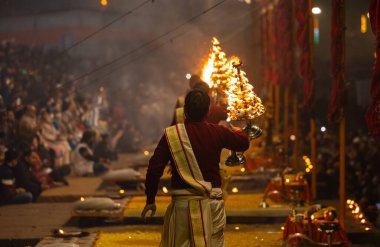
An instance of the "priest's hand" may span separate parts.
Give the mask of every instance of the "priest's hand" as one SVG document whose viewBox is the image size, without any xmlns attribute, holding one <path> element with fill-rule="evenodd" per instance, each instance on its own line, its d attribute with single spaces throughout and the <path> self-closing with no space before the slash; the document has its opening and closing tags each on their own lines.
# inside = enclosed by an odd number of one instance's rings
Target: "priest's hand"
<svg viewBox="0 0 380 247">
<path fill-rule="evenodd" d="M 242 130 L 242 128 L 235 126 L 234 125 L 230 123 L 230 127 L 232 131 L 235 131 Z"/>
<path fill-rule="evenodd" d="M 155 215 L 156 209 L 156 204 L 154 203 L 152 204 L 146 204 L 141 214 L 141 217 L 145 219 L 146 219 L 146 214 L 149 212 L 147 211 L 151 211 L 151 213 L 150 217 L 153 217 Z"/>
</svg>

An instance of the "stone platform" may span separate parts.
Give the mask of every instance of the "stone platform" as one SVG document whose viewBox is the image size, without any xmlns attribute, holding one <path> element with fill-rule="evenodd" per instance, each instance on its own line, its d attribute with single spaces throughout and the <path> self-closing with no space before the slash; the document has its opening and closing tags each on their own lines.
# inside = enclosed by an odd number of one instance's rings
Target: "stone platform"
<svg viewBox="0 0 380 247">
<path fill-rule="evenodd" d="M 147 238 L 156 238 L 159 234 L 163 216 L 166 206 L 170 201 L 170 197 L 166 196 L 158 197 L 157 202 L 158 209 L 156 216 L 145 221 L 140 218 L 141 210 L 145 203 L 145 197 L 136 196 L 131 198 L 125 210 L 124 217 L 120 219 L 75 217 L 71 216 L 72 202 L 48 203 L 38 203 L 23 205 L 10 205 L 1 207 L 0 214 L 0 246 L 34 246 L 41 238 L 51 235 L 53 229 L 63 229 L 67 231 L 87 231 L 93 233 L 107 233 L 112 234 L 102 236 L 113 238 L 117 236 L 124 238 L 128 232 L 137 236 L 153 230 L 153 235 Z M 230 195 L 226 202 L 227 222 L 226 241 L 232 244 L 226 246 L 279 246 L 283 225 L 292 208 L 288 206 L 278 205 L 263 209 L 258 207 L 262 194 L 243 194 L 241 195 Z M 365 231 L 364 227 L 352 217 L 351 213 L 346 213 L 346 230 L 350 239 L 354 245 L 359 244 L 369 244 L 363 246 L 374 246 L 379 240 L 379 233 L 373 228 L 369 231 Z M 258 245 L 233 245 L 232 242 L 244 239 L 249 243 L 256 235 L 259 239 Z M 328 201 L 322 203 L 335 206 L 336 201 Z M 301 213 L 305 208 L 296 208 Z M 119 235 L 112 235 L 116 232 L 124 232 Z M 102 247 L 111 245 L 98 245 Z"/>
</svg>

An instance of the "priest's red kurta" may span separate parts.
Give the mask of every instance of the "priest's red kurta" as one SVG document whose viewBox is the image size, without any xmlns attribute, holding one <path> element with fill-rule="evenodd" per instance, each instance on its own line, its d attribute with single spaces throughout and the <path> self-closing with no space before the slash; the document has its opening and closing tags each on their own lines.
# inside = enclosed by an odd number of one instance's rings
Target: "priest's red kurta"
<svg viewBox="0 0 380 247">
<path fill-rule="evenodd" d="M 249 141 L 247 135 L 242 131 L 233 132 L 224 126 L 209 123 L 205 121 L 196 122 L 192 121 L 186 121 L 185 124 L 186 130 L 194 152 L 197 161 L 205 181 L 211 182 L 213 188 L 220 188 L 221 182 L 219 171 L 220 154 L 223 148 L 239 151 L 243 151 L 249 148 Z M 163 173 L 165 166 L 169 160 L 173 165 L 173 159 L 170 152 L 166 138 L 163 135 L 153 155 L 149 162 L 145 185 L 146 187 L 147 203 L 154 203 L 158 187 L 159 180 Z M 182 181 L 174 166 L 172 166 L 172 186 L 174 189 L 191 188 L 183 181 Z"/>
</svg>

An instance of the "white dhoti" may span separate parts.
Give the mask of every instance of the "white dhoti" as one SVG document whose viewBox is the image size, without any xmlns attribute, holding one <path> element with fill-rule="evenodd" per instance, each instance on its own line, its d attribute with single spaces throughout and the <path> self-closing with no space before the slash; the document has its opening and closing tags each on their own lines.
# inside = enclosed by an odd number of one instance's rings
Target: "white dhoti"
<svg viewBox="0 0 380 247">
<path fill-rule="evenodd" d="M 222 190 L 218 188 L 214 188 L 208 197 L 204 196 L 199 196 L 189 190 L 175 190 L 172 194 L 172 202 L 168 207 L 164 219 L 164 224 L 160 246 L 163 247 L 179 247 L 198 246 L 197 241 L 202 241 L 202 246 L 215 247 L 225 247 L 224 236 L 224 230 L 226 223 L 226 218 L 224 206 L 224 201 L 222 198 Z M 202 225 L 203 234 L 196 233 L 197 229 L 194 225 Z M 203 235 L 203 237 L 196 239 L 195 235 Z M 196 205 L 199 206 L 196 211 L 192 205 Z"/>
</svg>

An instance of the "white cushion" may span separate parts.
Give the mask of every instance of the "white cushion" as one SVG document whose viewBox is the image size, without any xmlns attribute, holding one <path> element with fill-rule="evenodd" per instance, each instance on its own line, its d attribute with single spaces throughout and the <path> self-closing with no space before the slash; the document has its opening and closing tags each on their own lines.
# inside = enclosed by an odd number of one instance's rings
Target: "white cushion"
<svg viewBox="0 0 380 247">
<path fill-rule="evenodd" d="M 142 179 L 141 174 L 141 173 L 133 169 L 129 168 L 125 168 L 125 169 L 116 170 L 112 170 L 103 175 L 103 180 L 106 181 L 112 181 L 116 182 L 121 181 L 138 181 Z"/>
<path fill-rule="evenodd" d="M 74 203 L 74 206 L 75 210 L 110 210 L 115 209 L 117 204 L 115 204 L 115 203 L 112 199 L 103 197 L 95 198 L 97 197 L 91 198 L 93 197 L 89 198 L 85 198 L 83 201 L 79 200 Z"/>
</svg>

